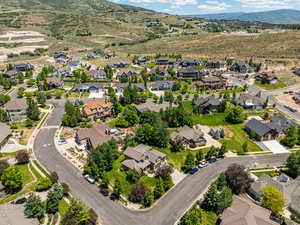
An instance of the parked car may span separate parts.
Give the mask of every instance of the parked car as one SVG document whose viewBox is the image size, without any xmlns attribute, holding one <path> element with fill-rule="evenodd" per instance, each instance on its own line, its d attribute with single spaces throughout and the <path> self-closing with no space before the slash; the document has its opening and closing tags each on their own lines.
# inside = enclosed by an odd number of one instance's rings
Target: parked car
<svg viewBox="0 0 300 225">
<path fill-rule="evenodd" d="M 60 139 L 58 142 L 59 145 L 62 145 L 67 143 L 66 139 Z"/>
<path fill-rule="evenodd" d="M 83 176 L 85 177 L 85 178 L 89 183 L 94 184 L 95 183 L 95 179 L 90 176 L 90 175 L 87 174 Z"/>
<path fill-rule="evenodd" d="M 101 194 L 106 197 L 109 196 L 109 192 L 107 188 L 102 188 L 100 191 Z"/>
<path fill-rule="evenodd" d="M 200 168 L 204 168 L 208 166 L 208 163 L 206 162 L 200 162 L 198 166 Z"/>
<path fill-rule="evenodd" d="M 210 158 L 208 161 L 208 163 L 213 163 L 217 162 L 217 158 L 213 157 L 214 158 Z"/>
<path fill-rule="evenodd" d="M 197 168 L 191 168 L 189 172 L 189 174 L 196 174 L 194 173 L 198 172 L 199 169 Z"/>
</svg>

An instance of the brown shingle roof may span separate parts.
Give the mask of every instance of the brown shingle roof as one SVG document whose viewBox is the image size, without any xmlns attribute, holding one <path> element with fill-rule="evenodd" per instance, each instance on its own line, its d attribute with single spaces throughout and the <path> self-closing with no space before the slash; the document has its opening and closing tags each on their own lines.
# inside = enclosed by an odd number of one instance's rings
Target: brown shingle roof
<svg viewBox="0 0 300 225">
<path fill-rule="evenodd" d="M 97 100 L 93 100 L 85 104 L 82 109 L 83 113 L 88 116 L 93 114 L 97 112 L 102 110 L 104 108 L 108 108 L 112 107 L 113 104 L 110 102 L 104 99 L 95 99 Z"/>
<path fill-rule="evenodd" d="M 231 207 L 226 209 L 223 214 L 222 216 L 222 220 L 221 225 L 274 225 L 278 223 L 276 223 L 269 219 L 270 215 L 270 211 L 259 206 L 248 200 L 243 199 L 237 196 L 233 196 L 233 203 Z"/>
<path fill-rule="evenodd" d="M 92 146 L 92 148 L 96 148 L 97 146 L 102 144 L 112 139 L 112 137 L 106 134 L 106 130 L 107 130 L 110 128 L 106 125 L 97 123 L 93 123 L 93 127 L 91 128 L 80 128 L 77 132 L 77 136 L 80 141 L 85 139 L 89 139 Z"/>
</svg>

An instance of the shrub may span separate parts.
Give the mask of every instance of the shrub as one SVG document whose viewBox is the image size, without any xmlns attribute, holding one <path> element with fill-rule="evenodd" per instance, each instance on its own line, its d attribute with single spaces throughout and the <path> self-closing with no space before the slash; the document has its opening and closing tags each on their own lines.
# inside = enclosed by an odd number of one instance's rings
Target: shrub
<svg viewBox="0 0 300 225">
<path fill-rule="evenodd" d="M 52 185 L 52 183 L 50 179 L 48 178 L 42 178 L 38 183 L 36 187 L 36 191 L 41 191 L 48 190 Z"/>
</svg>

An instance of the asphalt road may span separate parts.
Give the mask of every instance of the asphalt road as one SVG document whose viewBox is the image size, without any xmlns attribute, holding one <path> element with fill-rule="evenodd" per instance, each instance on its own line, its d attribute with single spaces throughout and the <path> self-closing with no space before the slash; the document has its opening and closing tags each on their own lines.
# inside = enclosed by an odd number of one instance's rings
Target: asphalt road
<svg viewBox="0 0 300 225">
<path fill-rule="evenodd" d="M 224 159 L 206 168 L 202 169 L 197 173 L 193 175 L 189 175 L 171 190 L 150 209 L 142 211 L 136 211 L 130 210 L 104 196 L 99 193 L 99 189 L 96 185 L 92 185 L 83 179 L 81 172 L 62 156 L 56 149 L 54 144 L 55 128 L 43 128 L 38 134 L 34 144 L 34 152 L 39 162 L 50 171 L 57 171 L 61 181 L 67 183 L 70 187 L 73 195 L 81 199 L 86 204 L 97 212 L 103 225 L 173 225 L 184 213 L 190 206 L 205 190 L 214 179 L 232 163 L 237 163 L 242 164 L 247 167 L 252 167 L 256 164 L 258 167 L 262 167 L 274 165 L 281 165 L 286 161 L 288 154 L 267 155 L 250 157 L 240 157 Z M 55 126 L 60 124 L 60 119 L 63 113 L 63 102 L 55 103 L 56 107 L 52 114 L 46 122 L 45 126 Z"/>
</svg>

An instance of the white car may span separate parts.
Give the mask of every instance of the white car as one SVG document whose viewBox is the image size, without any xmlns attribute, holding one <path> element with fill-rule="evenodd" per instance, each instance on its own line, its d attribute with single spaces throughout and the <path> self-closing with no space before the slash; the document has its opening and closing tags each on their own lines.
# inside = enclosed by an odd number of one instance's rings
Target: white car
<svg viewBox="0 0 300 225">
<path fill-rule="evenodd" d="M 204 168 L 208 166 L 208 163 L 204 162 L 200 162 L 198 166 L 200 168 Z"/>
<path fill-rule="evenodd" d="M 87 174 L 83 176 L 85 177 L 85 178 L 89 183 L 94 184 L 95 183 L 95 179 L 90 176 L 90 175 Z"/>
</svg>

